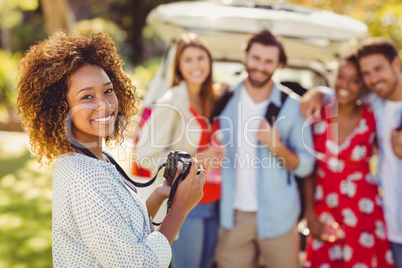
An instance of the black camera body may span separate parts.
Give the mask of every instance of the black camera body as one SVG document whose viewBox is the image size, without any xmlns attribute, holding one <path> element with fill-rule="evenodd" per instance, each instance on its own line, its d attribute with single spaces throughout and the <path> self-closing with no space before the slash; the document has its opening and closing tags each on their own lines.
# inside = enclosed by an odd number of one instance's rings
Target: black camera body
<svg viewBox="0 0 402 268">
<path fill-rule="evenodd" d="M 163 175 L 170 185 L 172 185 L 178 168 L 179 166 L 179 162 L 181 162 L 183 166 L 183 168 L 179 175 L 177 179 L 180 182 L 185 179 L 189 172 L 191 167 L 191 163 L 190 160 L 192 157 L 186 152 L 177 150 L 175 151 L 171 151 L 168 155 L 167 161 L 165 166 L 164 175 Z M 201 170 L 198 170 L 197 174 L 199 174 Z"/>
</svg>

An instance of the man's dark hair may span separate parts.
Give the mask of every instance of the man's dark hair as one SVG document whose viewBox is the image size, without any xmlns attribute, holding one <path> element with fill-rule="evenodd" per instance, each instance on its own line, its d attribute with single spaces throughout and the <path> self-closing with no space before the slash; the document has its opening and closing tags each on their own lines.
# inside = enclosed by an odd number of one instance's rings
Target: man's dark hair
<svg viewBox="0 0 402 268">
<path fill-rule="evenodd" d="M 250 36 L 248 40 L 246 45 L 245 50 L 247 53 L 249 51 L 253 43 L 258 43 L 262 44 L 266 46 L 273 46 L 278 47 L 280 53 L 279 58 L 279 62 L 283 64 L 284 65 L 286 65 L 287 59 L 282 43 L 270 32 L 267 30 L 263 30 Z"/>
<path fill-rule="evenodd" d="M 368 39 L 364 42 L 363 42 L 362 46 L 358 49 L 357 54 L 358 59 L 359 61 L 362 57 L 374 54 L 381 54 L 385 56 L 387 60 L 391 63 L 395 58 L 395 57 L 399 57 L 398 52 L 398 51 L 395 45 L 391 40 L 380 37 L 376 37 Z"/>
<path fill-rule="evenodd" d="M 357 53 L 355 50 L 354 52 L 350 52 L 350 53 L 343 56 L 340 60 L 340 62 L 347 62 L 351 63 L 356 66 L 356 67 L 360 74 L 360 67 L 358 61 Z"/>
</svg>

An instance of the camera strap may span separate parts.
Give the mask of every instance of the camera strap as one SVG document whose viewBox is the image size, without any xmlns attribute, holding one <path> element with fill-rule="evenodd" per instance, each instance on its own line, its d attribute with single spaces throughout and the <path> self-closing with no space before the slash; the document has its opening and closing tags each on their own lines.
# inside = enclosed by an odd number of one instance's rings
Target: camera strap
<svg viewBox="0 0 402 268">
<path fill-rule="evenodd" d="M 154 183 L 160 170 L 166 166 L 166 163 L 162 164 L 155 175 L 150 181 L 146 183 L 142 183 L 136 182 L 132 180 L 115 160 L 112 156 L 105 152 L 102 152 L 108 159 L 110 163 L 114 165 L 123 178 L 123 182 L 131 189 L 136 193 L 137 193 L 136 187 L 145 187 L 149 186 Z M 173 201 L 173 197 L 176 191 L 177 187 L 179 183 L 182 179 L 183 175 L 181 172 L 178 177 L 172 185 L 167 204 L 167 212 L 169 211 Z M 74 142 L 78 145 L 72 144 L 73 147 L 79 150 L 84 154 L 89 157 L 99 160 L 92 152 L 82 145 L 76 141 Z M 157 223 L 152 220 L 152 224 L 158 226 L 162 223 Z"/>
<path fill-rule="evenodd" d="M 157 176 L 155 175 L 149 182 L 145 183 L 141 183 L 133 181 L 126 173 L 121 167 L 114 159 L 112 156 L 105 152 L 102 153 L 108 158 L 108 159 L 110 163 L 114 165 L 123 178 L 124 183 L 131 189 L 135 192 L 137 192 L 134 186 L 139 187 L 146 187 L 150 185 L 155 181 Z M 90 157 L 94 158 L 99 160 L 92 152 L 79 143 L 75 141 L 76 145 L 72 144 L 73 147 L 79 150 L 87 156 Z M 159 168 L 158 173 L 160 169 L 164 167 L 164 165 L 163 165 Z"/>
<path fill-rule="evenodd" d="M 173 202 L 173 198 L 179 184 L 183 179 L 184 175 L 183 173 L 184 171 L 182 170 L 173 183 L 171 187 L 171 190 L 168 198 L 167 205 L 167 211 L 168 213 L 171 207 Z"/>
</svg>

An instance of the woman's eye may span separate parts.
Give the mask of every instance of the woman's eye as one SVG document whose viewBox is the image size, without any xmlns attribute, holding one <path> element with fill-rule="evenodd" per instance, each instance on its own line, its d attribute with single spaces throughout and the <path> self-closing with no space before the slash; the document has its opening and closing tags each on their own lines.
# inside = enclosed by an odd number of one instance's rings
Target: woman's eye
<svg viewBox="0 0 402 268">
<path fill-rule="evenodd" d="M 112 93 L 113 91 L 113 89 L 109 89 L 105 91 L 105 94 Z"/>
<path fill-rule="evenodd" d="M 90 99 L 93 97 L 90 95 L 86 95 L 81 99 Z"/>
</svg>

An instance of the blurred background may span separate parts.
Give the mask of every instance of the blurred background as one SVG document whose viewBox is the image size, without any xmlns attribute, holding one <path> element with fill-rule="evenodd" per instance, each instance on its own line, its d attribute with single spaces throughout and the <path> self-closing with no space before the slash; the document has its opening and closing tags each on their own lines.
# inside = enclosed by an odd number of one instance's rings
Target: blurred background
<svg viewBox="0 0 402 268">
<path fill-rule="evenodd" d="M 27 136 L 21 132 L 20 120 L 14 109 L 16 98 L 16 86 L 18 67 L 18 62 L 29 47 L 59 29 L 82 33 L 86 33 L 102 31 L 108 33 L 114 40 L 125 63 L 124 69 L 131 77 L 138 90 L 138 96 L 143 97 L 146 93 L 147 87 L 158 67 L 167 48 L 150 27 L 146 26 L 146 17 L 153 8 L 161 4 L 178 1 L 160 0 L 0 0 L 0 268 L 45 267 L 52 267 L 51 248 L 51 233 L 52 165 L 40 167 L 36 159 L 32 158 L 27 147 Z M 366 23 L 372 36 L 381 36 L 392 39 L 402 52 L 402 4 L 400 0 L 287 0 L 286 3 L 294 3 L 322 9 L 348 16 Z M 222 0 L 226 3 L 236 1 Z M 258 2 L 271 2 L 261 0 Z"/>
</svg>

